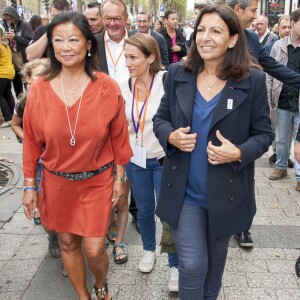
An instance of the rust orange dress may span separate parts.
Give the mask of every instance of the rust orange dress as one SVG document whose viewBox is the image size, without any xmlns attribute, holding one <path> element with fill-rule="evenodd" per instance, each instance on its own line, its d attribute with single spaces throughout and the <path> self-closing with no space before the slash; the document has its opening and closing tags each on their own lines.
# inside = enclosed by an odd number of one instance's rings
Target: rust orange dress
<svg viewBox="0 0 300 300">
<path fill-rule="evenodd" d="M 129 141 L 128 128 L 124 108 L 124 101 L 118 86 L 113 80 L 103 73 L 96 73 L 97 79 L 89 82 L 83 94 L 78 120 L 75 138 L 76 138 L 76 146 L 70 146 L 70 133 L 66 111 L 65 104 L 57 95 L 52 88 L 49 82 L 41 78 L 32 84 L 28 97 L 23 120 L 24 133 L 23 156 L 23 168 L 25 177 L 34 178 L 40 156 L 42 163 L 48 170 L 69 173 L 95 170 L 114 160 L 114 164 L 126 165 L 132 155 Z M 80 181 L 71 180 L 52 174 L 43 167 L 39 199 L 41 218 L 43 224 L 50 230 L 55 230 L 59 232 L 66 232 L 88 237 L 96 237 L 105 235 L 108 229 L 112 207 L 113 167 L 89 179 Z M 68 107 L 72 131 L 74 127 L 79 101 Z"/>
</svg>

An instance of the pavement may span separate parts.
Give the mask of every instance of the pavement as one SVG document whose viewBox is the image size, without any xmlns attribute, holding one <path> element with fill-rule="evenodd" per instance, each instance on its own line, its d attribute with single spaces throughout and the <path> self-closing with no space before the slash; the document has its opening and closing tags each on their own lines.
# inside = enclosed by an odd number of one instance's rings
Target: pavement
<svg viewBox="0 0 300 300">
<path fill-rule="evenodd" d="M 293 170 L 289 168 L 287 177 L 277 181 L 268 180 L 268 176 L 275 168 L 268 163 L 268 158 L 272 153 L 270 151 L 257 161 L 256 168 L 256 181 L 257 211 L 251 231 L 255 246 L 252 250 L 245 250 L 239 247 L 234 239 L 231 240 L 227 262 L 223 279 L 223 286 L 218 300 L 300 300 L 300 279 L 295 276 L 295 262 L 300 254 L 300 193 L 295 190 L 295 180 L 293 176 Z M 50 257 L 48 253 L 48 244 L 47 237 L 41 226 L 37 226 L 26 219 L 21 208 L 22 190 L 22 145 L 18 143 L 10 128 L 0 129 L 0 166 L 4 166 L 10 170 L 9 184 L 4 188 L 0 189 L 0 300 L 31 300 L 76 299 L 76 296 L 67 278 L 62 276 L 61 261 Z M 169 292 L 167 286 L 169 272 L 166 254 L 159 254 L 154 268 L 150 274 L 141 274 L 137 268 L 139 260 L 142 255 L 142 247 L 140 237 L 129 219 L 125 240 L 128 245 L 129 261 L 123 265 L 117 265 L 113 262 L 112 245 L 108 247 L 110 259 L 110 268 L 108 277 L 110 290 L 114 300 L 129 300 L 133 299 L 154 300 L 179 300 L 178 294 Z M 161 225 L 157 219 L 157 240 L 159 241 L 161 233 Z M 86 280 L 91 288 L 93 279 L 89 272 Z"/>
</svg>

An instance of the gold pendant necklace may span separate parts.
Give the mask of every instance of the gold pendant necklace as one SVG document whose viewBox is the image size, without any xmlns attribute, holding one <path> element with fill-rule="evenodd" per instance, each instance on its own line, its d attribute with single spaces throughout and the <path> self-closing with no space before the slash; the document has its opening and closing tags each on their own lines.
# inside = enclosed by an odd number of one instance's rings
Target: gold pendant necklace
<svg viewBox="0 0 300 300">
<path fill-rule="evenodd" d="M 207 90 L 210 91 L 216 84 L 219 80 L 219 78 L 217 78 L 217 80 L 211 85 L 210 86 L 207 80 L 205 80 L 208 87 Z M 205 70 L 206 75 L 208 75 L 207 71 Z"/>
<path fill-rule="evenodd" d="M 79 113 L 81 106 L 82 99 L 85 85 L 87 76 L 86 74 L 82 87 L 81 95 L 80 97 L 79 104 L 76 117 L 74 128 L 74 131 L 72 131 L 69 114 L 66 100 L 64 88 L 63 86 L 62 73 L 60 73 L 60 78 L 62 91 L 65 104 L 66 111 L 69 127 L 71 136 L 70 143 L 71 146 L 75 146 L 76 145 L 76 141 L 75 136 L 77 125 Z"/>
</svg>

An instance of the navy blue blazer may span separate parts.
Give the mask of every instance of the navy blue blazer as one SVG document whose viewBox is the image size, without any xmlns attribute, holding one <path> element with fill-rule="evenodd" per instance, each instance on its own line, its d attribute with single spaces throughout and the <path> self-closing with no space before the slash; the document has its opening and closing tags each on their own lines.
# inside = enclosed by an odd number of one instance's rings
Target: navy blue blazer
<svg viewBox="0 0 300 300">
<path fill-rule="evenodd" d="M 234 234 L 246 230 L 251 226 L 256 210 L 254 190 L 254 161 L 267 151 L 274 137 L 271 128 L 265 81 L 265 73 L 253 68 L 251 75 L 246 79 L 240 81 L 228 80 L 222 92 L 214 112 L 208 135 L 208 141 L 212 141 L 213 145 L 221 145 L 216 136 L 216 130 L 220 130 L 221 134 L 240 148 L 242 152 L 242 161 L 223 164 L 215 166 L 211 164 L 208 165 L 208 216 L 210 233 L 213 239 Z M 166 154 L 163 167 L 163 172 L 158 203 L 156 213 L 160 218 L 172 227 L 176 229 L 186 191 L 188 178 L 190 153 L 179 150 L 167 142 L 168 137 L 171 132 L 181 127 L 191 126 L 195 95 L 197 74 L 184 70 L 180 64 L 171 64 L 165 82 L 165 93 L 157 112 L 153 119 L 154 123 L 154 132 Z M 233 100 L 233 109 L 227 109 L 228 98 Z"/>
<path fill-rule="evenodd" d="M 300 89 L 300 74 L 293 71 L 285 66 L 281 64 L 268 54 L 264 47 L 260 43 L 256 33 L 246 28 L 245 32 L 247 41 L 247 47 L 249 52 L 257 61 L 263 68 L 265 72 L 284 83 L 294 87 Z"/>
</svg>

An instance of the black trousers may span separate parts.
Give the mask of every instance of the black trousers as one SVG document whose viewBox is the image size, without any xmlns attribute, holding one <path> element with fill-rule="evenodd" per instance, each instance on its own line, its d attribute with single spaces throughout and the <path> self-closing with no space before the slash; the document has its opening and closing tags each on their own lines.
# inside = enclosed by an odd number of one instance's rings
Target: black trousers
<svg viewBox="0 0 300 300">
<path fill-rule="evenodd" d="M 13 80 L 13 84 L 17 99 L 19 96 L 23 91 L 23 84 L 21 78 L 21 77 L 17 71 Z"/>
<path fill-rule="evenodd" d="M 6 78 L 0 78 L 0 105 L 4 120 L 7 121 L 11 121 L 14 110 L 15 105 L 15 101 L 11 91 L 11 80 Z"/>
</svg>

